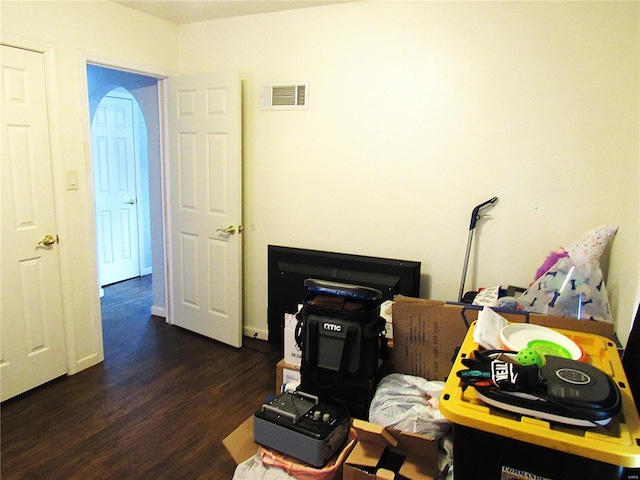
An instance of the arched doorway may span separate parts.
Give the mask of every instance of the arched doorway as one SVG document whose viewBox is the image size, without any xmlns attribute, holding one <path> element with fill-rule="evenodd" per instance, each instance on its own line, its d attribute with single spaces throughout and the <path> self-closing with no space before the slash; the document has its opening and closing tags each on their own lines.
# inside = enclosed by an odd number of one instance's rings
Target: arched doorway
<svg viewBox="0 0 640 480">
<path fill-rule="evenodd" d="M 102 97 L 92 118 L 91 129 L 96 225 L 96 239 L 100 287 L 152 273 L 151 254 L 147 133 L 146 123 L 138 103 L 130 92 L 122 87 L 117 87 Z"/>
</svg>

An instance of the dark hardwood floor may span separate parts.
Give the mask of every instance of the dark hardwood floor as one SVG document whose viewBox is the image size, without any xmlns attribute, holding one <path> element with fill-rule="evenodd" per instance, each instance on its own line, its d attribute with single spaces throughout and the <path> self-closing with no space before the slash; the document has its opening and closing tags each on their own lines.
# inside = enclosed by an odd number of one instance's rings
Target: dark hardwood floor
<svg viewBox="0 0 640 480">
<path fill-rule="evenodd" d="M 102 300 L 105 362 L 72 376 L 65 376 L 1 404 L 1 480 L 22 479 L 231 479 L 236 465 L 221 444 L 222 439 L 253 413 L 275 389 L 275 366 L 281 356 L 280 349 L 258 340 L 246 339 L 242 349 L 232 348 L 165 323 L 163 319 L 149 315 L 151 303 L 150 277 L 141 277 L 105 288 L 105 295 Z"/>
</svg>

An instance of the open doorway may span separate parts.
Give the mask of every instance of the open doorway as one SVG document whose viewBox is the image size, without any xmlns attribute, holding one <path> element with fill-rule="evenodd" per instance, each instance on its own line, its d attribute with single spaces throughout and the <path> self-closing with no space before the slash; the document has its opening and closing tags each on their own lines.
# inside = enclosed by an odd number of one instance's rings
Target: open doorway
<svg viewBox="0 0 640 480">
<path fill-rule="evenodd" d="M 99 267 L 100 287 L 133 278 L 150 277 L 152 282 L 145 282 L 153 299 L 150 314 L 165 317 L 164 260 L 159 102 L 159 78 L 139 74 L 87 63 L 87 82 L 89 98 L 96 219 L 97 256 Z M 116 124 L 119 131 L 109 132 L 108 124 Z M 112 153 L 112 158 L 108 158 L 107 153 Z"/>
<path fill-rule="evenodd" d="M 97 253 L 100 287 L 152 273 L 151 252 L 147 138 L 146 122 L 137 102 L 128 90 L 118 87 L 108 92 L 100 101 L 91 122 L 92 159 L 93 163 Z"/>
</svg>

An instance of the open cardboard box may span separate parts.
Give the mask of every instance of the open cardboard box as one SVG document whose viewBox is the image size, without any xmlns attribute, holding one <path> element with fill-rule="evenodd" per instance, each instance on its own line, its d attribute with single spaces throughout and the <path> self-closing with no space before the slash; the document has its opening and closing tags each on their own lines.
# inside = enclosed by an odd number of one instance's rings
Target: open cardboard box
<svg viewBox="0 0 640 480">
<path fill-rule="evenodd" d="M 462 343 L 469 327 L 476 320 L 482 307 L 469 305 L 398 296 L 395 300 L 393 307 L 394 344 L 392 357 L 394 370 L 399 373 L 420 376 L 430 380 L 446 380 L 458 350 Z M 614 325 L 606 322 L 583 320 L 523 312 L 495 310 L 510 322 L 531 323 L 549 327 L 595 334 L 615 340 Z"/>
<path fill-rule="evenodd" d="M 358 435 L 358 442 L 344 463 L 343 480 L 395 479 L 397 475 L 414 480 L 432 480 L 438 474 L 438 441 L 430 440 L 420 435 L 406 433 L 362 420 L 353 419 L 352 424 Z"/>
</svg>

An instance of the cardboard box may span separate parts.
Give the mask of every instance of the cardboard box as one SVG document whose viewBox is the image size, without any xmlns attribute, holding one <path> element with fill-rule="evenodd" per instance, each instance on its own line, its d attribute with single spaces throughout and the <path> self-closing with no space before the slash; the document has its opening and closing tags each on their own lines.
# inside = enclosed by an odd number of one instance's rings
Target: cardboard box
<svg viewBox="0 0 640 480">
<path fill-rule="evenodd" d="M 345 461 L 343 475 L 344 480 L 364 480 L 381 479 L 408 478 L 414 480 L 432 480 L 438 474 L 438 442 L 431 440 L 419 435 L 407 433 L 353 418 L 352 424 L 358 435 L 358 442 Z"/>
<path fill-rule="evenodd" d="M 237 464 L 241 463 L 253 456 L 258 451 L 258 446 L 253 440 L 253 416 L 251 416 L 222 441 L 223 445 Z"/>
<path fill-rule="evenodd" d="M 393 308 L 394 341 L 393 356 L 393 367 L 396 372 L 424 377 L 429 380 L 446 380 L 458 350 L 464 339 L 470 325 L 477 320 L 478 314 L 482 307 L 470 305 L 397 296 Z M 495 310 L 510 322 L 527 322 L 549 327 L 595 334 L 615 340 L 614 325 L 610 323 L 544 315 L 524 312 L 505 311 Z"/>
<path fill-rule="evenodd" d="M 300 367 L 295 365 L 291 365 L 285 362 L 285 358 L 276 364 L 276 392 L 281 394 L 283 385 L 289 383 L 300 383 Z"/>
</svg>

